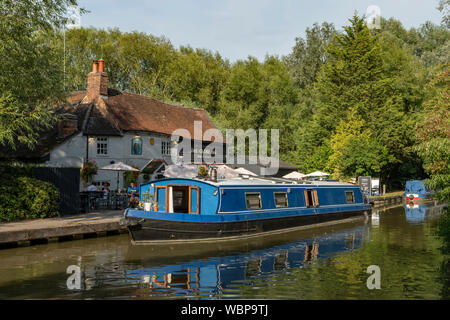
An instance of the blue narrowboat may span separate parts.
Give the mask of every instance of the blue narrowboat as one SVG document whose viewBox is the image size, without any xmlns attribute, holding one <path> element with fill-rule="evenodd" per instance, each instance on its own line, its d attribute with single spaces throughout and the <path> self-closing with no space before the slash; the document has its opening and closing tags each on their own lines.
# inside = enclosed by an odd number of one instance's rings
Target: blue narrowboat
<svg viewBox="0 0 450 320">
<path fill-rule="evenodd" d="M 430 196 L 434 193 L 426 187 L 423 180 L 411 180 L 406 182 L 404 197 L 408 200 L 421 200 L 430 198 Z"/>
<path fill-rule="evenodd" d="M 238 178 L 214 181 L 198 179 L 168 178 L 145 183 L 140 186 L 140 201 L 146 203 L 143 210 L 127 208 L 122 223 L 128 227 L 133 243 L 158 242 L 214 241 L 220 239 L 232 239 L 289 230 L 309 225 L 361 215 L 370 215 L 371 208 L 358 186 L 346 183 L 319 181 L 309 181 L 301 182 L 285 179 L 256 178 Z"/>
</svg>

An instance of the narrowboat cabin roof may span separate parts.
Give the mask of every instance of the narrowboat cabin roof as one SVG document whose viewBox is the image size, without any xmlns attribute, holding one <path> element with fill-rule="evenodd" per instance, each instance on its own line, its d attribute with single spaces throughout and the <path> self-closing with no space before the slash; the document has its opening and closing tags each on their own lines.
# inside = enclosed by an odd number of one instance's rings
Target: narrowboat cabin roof
<svg viewBox="0 0 450 320">
<path fill-rule="evenodd" d="M 272 185 L 287 185 L 298 186 L 302 185 L 309 186 L 344 186 L 359 187 L 353 184 L 344 182 L 328 181 L 300 181 L 288 179 L 278 178 L 252 177 L 246 178 L 238 177 L 240 178 L 224 179 L 219 179 L 216 181 L 212 181 L 207 179 L 195 178 L 191 179 L 187 178 L 166 178 L 152 181 L 142 184 L 143 185 L 151 184 L 165 181 L 170 180 L 175 180 L 196 181 L 206 183 L 217 187 L 224 186 L 231 186 L 229 185 L 237 186 L 241 185 L 242 186 L 252 185 L 255 186 L 259 185 L 263 186 Z"/>
</svg>

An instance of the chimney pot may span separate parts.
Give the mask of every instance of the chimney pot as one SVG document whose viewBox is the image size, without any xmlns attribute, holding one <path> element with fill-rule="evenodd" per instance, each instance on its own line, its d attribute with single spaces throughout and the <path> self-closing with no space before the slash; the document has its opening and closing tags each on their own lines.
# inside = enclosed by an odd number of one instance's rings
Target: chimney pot
<svg viewBox="0 0 450 320">
<path fill-rule="evenodd" d="M 92 72 L 97 73 L 98 71 L 98 60 L 93 60 L 93 68 Z"/>
<path fill-rule="evenodd" d="M 104 72 L 104 61 L 105 60 L 101 59 L 99 61 L 98 59 L 99 67 L 99 72 Z"/>
</svg>

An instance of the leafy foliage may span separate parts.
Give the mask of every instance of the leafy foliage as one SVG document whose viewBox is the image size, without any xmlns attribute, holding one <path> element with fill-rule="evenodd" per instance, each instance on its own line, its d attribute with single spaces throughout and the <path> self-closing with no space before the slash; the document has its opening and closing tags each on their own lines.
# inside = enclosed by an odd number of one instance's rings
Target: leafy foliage
<svg viewBox="0 0 450 320">
<path fill-rule="evenodd" d="M 0 180 L 0 222 L 7 222 L 25 219 L 29 219 L 55 217 L 59 215 L 58 192 L 55 186 L 51 184 L 26 175 L 24 172 L 20 173 L 16 172 L 12 175 L 4 174 Z"/>
<path fill-rule="evenodd" d="M 15 147 L 15 142 L 24 143 L 32 147 L 36 141 L 38 129 L 50 126 L 53 119 L 51 110 L 47 106 L 52 105 L 63 98 L 62 71 L 56 64 L 57 55 L 47 43 L 41 40 L 42 33 L 52 32 L 53 28 L 61 26 L 65 20 L 64 15 L 68 6 L 77 4 L 75 0 L 26 1 L 10 0 L 2 0 L 0 4 L 0 63 L 0 144 Z"/>
</svg>

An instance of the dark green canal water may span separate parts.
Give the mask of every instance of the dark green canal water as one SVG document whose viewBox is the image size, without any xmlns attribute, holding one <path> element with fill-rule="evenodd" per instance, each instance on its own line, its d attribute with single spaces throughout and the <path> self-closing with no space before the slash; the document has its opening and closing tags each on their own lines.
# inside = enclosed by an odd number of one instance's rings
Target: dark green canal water
<svg viewBox="0 0 450 320">
<path fill-rule="evenodd" d="M 217 244 L 140 246 L 131 245 L 129 235 L 123 235 L 33 246 L 29 247 L 0 250 L 0 299 L 237 299 L 450 299 L 450 264 L 448 258 L 440 252 L 441 242 L 434 234 L 443 206 L 432 203 L 415 205 L 403 205 L 388 209 L 376 210 L 370 218 L 310 230 Z M 367 280 L 372 274 L 366 272 L 370 265 L 378 265 L 380 272 L 380 289 L 368 289 Z M 67 274 L 69 268 L 79 271 L 79 282 L 75 282 L 77 273 Z"/>
</svg>

